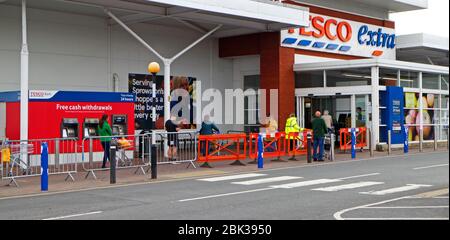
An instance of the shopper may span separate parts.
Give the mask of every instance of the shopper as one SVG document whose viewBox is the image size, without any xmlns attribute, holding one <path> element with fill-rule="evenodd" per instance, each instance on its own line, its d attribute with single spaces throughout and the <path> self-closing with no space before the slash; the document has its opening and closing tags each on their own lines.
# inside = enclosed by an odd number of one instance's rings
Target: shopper
<svg viewBox="0 0 450 240">
<path fill-rule="evenodd" d="M 322 112 L 318 111 L 315 114 L 315 118 L 313 119 L 312 124 L 314 138 L 313 140 L 314 144 L 313 149 L 313 153 L 314 161 L 316 161 L 323 162 L 324 150 L 324 141 L 325 135 L 327 131 L 327 127 L 325 122 L 321 117 L 321 113 Z M 317 148 L 319 148 L 319 151 L 317 151 Z"/>
<path fill-rule="evenodd" d="M 210 120 L 210 116 L 208 115 L 206 115 L 202 124 L 200 131 L 200 135 L 212 135 L 216 133 L 220 133 L 220 131 L 218 127 L 211 121 Z M 201 150 L 202 156 L 205 156 L 206 154 L 206 142 L 201 142 Z M 211 144 L 208 144 L 208 153 L 211 148 L 212 147 Z"/>
<path fill-rule="evenodd" d="M 102 168 L 106 168 L 106 165 L 107 161 L 111 161 L 110 156 L 110 147 L 112 132 L 112 130 L 108 122 L 108 115 L 104 114 L 106 115 L 103 115 L 99 123 L 98 129 L 98 133 L 100 137 L 100 141 L 104 151 L 104 154 Z"/>
<path fill-rule="evenodd" d="M 266 123 L 261 125 L 265 131 L 261 131 L 261 132 L 266 134 L 266 136 L 265 141 L 269 143 L 272 142 L 268 148 L 264 151 L 271 152 L 275 152 L 277 149 L 277 145 L 275 140 L 274 142 L 274 137 L 278 130 L 278 125 L 277 121 L 272 117 L 274 116 L 270 116 L 266 118 L 265 122 Z"/>
<path fill-rule="evenodd" d="M 176 160 L 177 156 L 178 136 L 177 132 L 181 129 L 181 125 L 185 123 L 182 121 L 179 123 L 176 122 L 176 116 L 170 116 L 172 117 L 168 120 L 167 120 L 165 124 L 165 128 L 167 132 L 168 145 L 169 149 L 168 150 L 168 156 L 169 160 Z"/>
<path fill-rule="evenodd" d="M 322 119 L 324 120 L 328 130 L 328 133 L 331 133 L 333 128 L 333 119 L 331 115 L 329 115 L 329 111 L 328 110 L 324 110 L 324 115 L 323 113 Z"/>
<path fill-rule="evenodd" d="M 296 137 L 294 136 L 290 136 L 291 133 L 298 133 L 302 131 L 303 131 L 303 129 L 299 127 L 296 116 L 293 112 L 289 117 L 286 122 L 285 128 L 286 138 L 287 139 L 289 140 L 289 151 L 295 150 L 294 149 L 294 145 Z"/>
</svg>

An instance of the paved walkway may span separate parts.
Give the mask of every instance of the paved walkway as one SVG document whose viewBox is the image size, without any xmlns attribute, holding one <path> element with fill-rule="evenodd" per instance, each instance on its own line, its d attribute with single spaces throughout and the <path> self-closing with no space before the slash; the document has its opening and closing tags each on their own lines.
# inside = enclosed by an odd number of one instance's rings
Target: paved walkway
<svg viewBox="0 0 450 240">
<path fill-rule="evenodd" d="M 158 179 L 154 180 L 150 179 L 150 174 L 145 175 L 141 174 L 134 174 L 136 169 L 126 169 L 118 170 L 117 175 L 117 184 L 111 185 L 109 181 L 109 171 L 96 172 L 97 178 L 95 181 L 91 176 L 85 179 L 87 172 L 80 172 L 75 175 L 75 182 L 70 181 L 66 182 L 64 180 L 66 176 L 50 176 L 49 183 L 49 190 L 47 194 L 69 191 L 78 191 L 95 188 L 104 188 L 127 185 L 154 183 L 164 181 L 175 181 L 180 179 L 195 178 L 206 176 L 211 176 L 244 172 L 258 171 L 256 164 L 249 164 L 252 160 L 244 160 L 245 166 L 238 166 L 230 165 L 231 161 L 212 163 L 212 168 L 199 168 L 194 169 L 191 165 L 188 169 L 188 164 L 179 164 L 175 165 L 171 164 L 162 165 L 158 166 Z M 32 178 L 25 178 L 17 180 L 21 187 L 7 186 L 8 181 L 2 181 L 0 187 L 0 198 L 22 196 L 26 195 L 41 194 L 40 187 L 40 177 L 34 177 Z M 298 156 L 298 161 L 276 162 L 269 159 L 265 159 L 264 169 L 287 168 L 292 167 L 325 164 L 330 164 L 330 162 L 308 164 L 305 156 Z M 350 161 L 356 161 L 351 159 L 350 153 L 337 153 L 335 162 Z M 370 160 L 370 153 L 367 151 L 357 153 L 357 160 Z M 386 152 L 375 152 L 374 158 L 382 158 L 388 155 Z M 391 155 L 403 155 L 403 151 L 394 151 Z M 413 149 L 409 154 L 418 154 L 417 150 Z M 434 151 L 427 148 L 424 153 Z M 439 149 L 439 151 L 447 151 L 447 149 Z M 287 161 L 287 157 L 282 159 Z"/>
</svg>

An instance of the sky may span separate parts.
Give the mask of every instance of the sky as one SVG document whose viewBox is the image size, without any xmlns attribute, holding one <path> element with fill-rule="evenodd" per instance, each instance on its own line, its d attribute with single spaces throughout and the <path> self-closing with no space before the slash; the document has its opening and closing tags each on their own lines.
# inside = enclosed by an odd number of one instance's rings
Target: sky
<svg viewBox="0 0 450 240">
<path fill-rule="evenodd" d="M 410 34 L 417 33 L 426 33 L 445 37 L 449 37 L 449 0 L 428 0 L 429 4 L 429 9 L 425 10 L 412 11 L 408 12 L 401 13 L 391 14 L 390 18 L 396 22 L 396 31 L 398 35 Z"/>
</svg>

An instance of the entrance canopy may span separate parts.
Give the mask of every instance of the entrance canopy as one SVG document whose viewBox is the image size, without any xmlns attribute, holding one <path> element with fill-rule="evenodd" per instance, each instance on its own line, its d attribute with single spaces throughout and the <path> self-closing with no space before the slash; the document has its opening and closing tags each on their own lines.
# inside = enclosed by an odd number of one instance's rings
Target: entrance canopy
<svg viewBox="0 0 450 240">
<path fill-rule="evenodd" d="M 403 35 L 398 37 L 397 40 L 398 45 L 397 48 L 397 57 L 399 60 L 443 66 L 449 66 L 449 38 L 442 37 L 426 34 L 421 33 L 417 34 Z"/>
<path fill-rule="evenodd" d="M 214 34 L 215 37 L 225 37 L 259 32 L 276 31 L 290 27 L 309 26 L 309 10 L 307 8 L 284 4 L 268 0 L 156 0 L 65 0 L 65 2 L 79 3 L 85 5 L 90 5 L 107 8 L 113 13 L 117 15 L 126 24 L 139 22 L 166 25 L 178 25 L 191 28 L 197 31 L 206 33 L 215 26 L 222 25 L 222 29 Z"/>
</svg>

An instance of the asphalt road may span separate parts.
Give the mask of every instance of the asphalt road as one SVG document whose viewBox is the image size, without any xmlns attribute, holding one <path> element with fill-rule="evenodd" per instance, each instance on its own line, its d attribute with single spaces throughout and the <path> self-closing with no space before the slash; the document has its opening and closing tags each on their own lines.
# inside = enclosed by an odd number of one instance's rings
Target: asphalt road
<svg viewBox="0 0 450 240">
<path fill-rule="evenodd" d="M 113 188 L 8 199 L 0 199 L 0 219 L 72 219 L 172 219 L 176 220 L 191 219 L 201 220 L 218 219 L 248 220 L 257 219 L 390 219 L 449 219 L 449 201 L 448 197 L 449 179 L 449 153 L 445 153 L 431 153 L 389 158 L 332 163 L 321 165 L 257 171 L 248 174 L 225 175 Z"/>
</svg>

